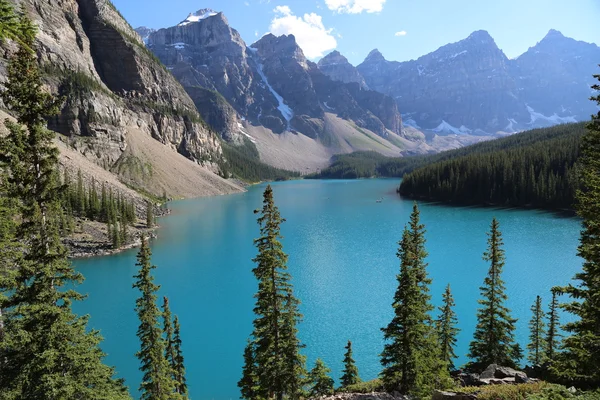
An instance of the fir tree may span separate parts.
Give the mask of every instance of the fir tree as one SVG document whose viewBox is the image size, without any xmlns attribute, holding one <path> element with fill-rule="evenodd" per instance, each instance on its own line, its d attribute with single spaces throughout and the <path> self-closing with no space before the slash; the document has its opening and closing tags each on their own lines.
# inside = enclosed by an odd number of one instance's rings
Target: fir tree
<svg viewBox="0 0 600 400">
<path fill-rule="evenodd" d="M 520 357 L 520 348 L 514 342 L 514 333 L 516 320 L 510 316 L 510 310 L 504 305 L 507 300 L 504 283 L 501 277 L 502 271 L 505 261 L 502 236 L 499 227 L 498 221 L 494 218 L 491 224 L 491 230 L 488 236 L 488 248 L 482 259 L 490 263 L 488 274 L 484 280 L 484 284 L 480 289 L 483 298 L 478 301 L 481 306 L 477 314 L 477 324 L 473 340 L 470 344 L 469 351 L 469 356 L 473 361 L 470 365 L 470 369 L 477 370 L 482 370 L 491 364 L 497 364 L 512 367 L 516 366 Z"/>
<path fill-rule="evenodd" d="M 21 254 L 8 271 L 2 271 L 0 309 L 6 311 L 3 317 L 4 328 L 0 340 L 0 399 L 125 399 L 129 397 L 121 381 L 113 378 L 114 370 L 101 363 L 104 355 L 98 347 L 101 339 L 97 331 L 87 331 L 87 317 L 79 317 L 70 310 L 73 302 L 83 298 L 73 289 L 64 288 L 82 282 L 82 276 L 73 269 L 66 257 L 66 251 L 60 240 L 60 226 L 61 204 L 65 196 L 58 174 L 58 152 L 52 141 L 55 135 L 46 128 L 46 119 L 58 112 L 59 102 L 43 89 L 34 49 L 35 28 L 23 14 L 18 22 L 23 26 L 20 48 L 8 65 L 8 83 L 2 95 L 5 103 L 16 115 L 17 123 L 5 121 L 9 134 L 1 138 L 3 168 L 7 173 L 7 196 L 16 202 L 19 222 L 14 231 L 14 237 Z"/>
<path fill-rule="evenodd" d="M 188 390 L 186 381 L 185 372 L 184 359 L 182 349 L 182 343 L 180 331 L 180 326 L 179 321 L 177 316 L 174 317 L 173 344 L 175 354 L 174 363 L 173 362 L 174 368 L 175 391 L 185 397 L 187 396 Z"/>
<path fill-rule="evenodd" d="M 323 396 L 332 395 L 334 390 L 334 380 L 328 375 L 331 371 L 330 370 L 321 359 L 317 359 L 313 368 L 308 375 L 311 385 L 309 393 L 309 397 L 319 397 Z"/>
<path fill-rule="evenodd" d="M 443 360 L 447 363 L 449 369 L 452 370 L 455 368 L 453 360 L 457 357 L 454 350 L 457 341 L 456 337 L 459 331 L 457 327 L 457 318 L 454 309 L 455 303 L 451 291 L 450 285 L 448 284 L 443 295 L 443 300 L 442 305 L 439 309 L 440 314 L 436 321 L 438 337 L 440 344 L 441 355 Z"/>
<path fill-rule="evenodd" d="M 151 229 L 154 225 L 155 221 L 154 214 L 153 205 L 150 201 L 146 201 L 146 226 Z"/>
<path fill-rule="evenodd" d="M 170 400 L 173 396 L 175 385 L 169 364 L 165 356 L 165 343 L 159 321 L 161 313 L 156 303 L 157 297 L 156 292 L 160 289 L 155 283 L 151 271 L 157 267 L 151 265 L 151 251 L 148 245 L 147 239 L 143 236 L 141 248 L 137 256 L 137 264 L 139 271 L 135 277 L 136 281 L 132 287 L 139 289 L 141 295 L 136 301 L 135 309 L 140 321 L 137 335 L 141 342 L 140 350 L 136 354 L 141 363 L 140 369 L 143 373 L 142 383 L 139 388 L 142 393 L 142 400 Z"/>
<path fill-rule="evenodd" d="M 280 241 L 280 224 L 284 221 L 274 203 L 272 187 L 268 185 L 264 193 L 263 208 L 254 212 L 261 214 L 257 221 L 260 227 L 260 237 L 254 241 L 259 253 L 254 260 L 256 267 L 252 270 L 258 281 L 258 291 L 255 296 L 256 300 L 253 340 L 250 350 L 254 353 L 246 360 L 252 360 L 253 364 L 245 365 L 242 379 L 238 384 L 243 394 L 252 393 L 258 398 L 273 398 L 280 400 L 286 397 L 292 399 L 299 398 L 302 388 L 302 382 L 305 375 L 304 358 L 299 351 L 302 346 L 297 337 L 297 324 L 301 318 L 298 308 L 299 302 L 293 295 L 293 288 L 290 282 L 292 278 L 287 271 L 287 256 Z M 255 387 L 246 386 L 253 381 L 247 378 L 252 373 L 256 373 L 257 383 Z"/>
<path fill-rule="evenodd" d="M 249 339 L 245 348 L 243 357 L 244 363 L 242 374 L 242 377 L 238 383 L 241 393 L 241 399 L 259 399 L 260 393 L 259 395 L 260 390 L 258 378 L 257 367 L 255 359 L 255 345 Z"/>
<path fill-rule="evenodd" d="M 581 170 L 580 189 L 577 193 L 577 212 L 582 220 L 583 229 L 581 233 L 578 254 L 584 261 L 582 271 L 573 276 L 577 284 L 570 284 L 561 290 L 573 300 L 560 306 L 565 310 L 574 315 L 577 319 L 564 325 L 562 329 L 571 334 L 563 339 L 563 351 L 559 359 L 557 370 L 560 376 L 581 386 L 596 387 L 600 386 L 600 294 L 600 206 L 600 111 L 592 117 L 582 141 L 580 162 Z M 600 94 L 590 99 L 600 105 Z M 600 90 L 600 84 L 596 83 L 591 89 Z M 600 74 L 593 77 L 600 81 Z"/>
<path fill-rule="evenodd" d="M 163 321 L 163 330 L 165 337 L 165 357 L 167 361 L 171 367 L 173 376 L 175 371 L 176 363 L 175 359 L 176 357 L 175 351 L 174 336 L 174 331 L 171 312 L 170 310 L 168 298 L 165 296 L 163 299 L 162 313 Z"/>
<path fill-rule="evenodd" d="M 553 360 L 557 348 L 559 348 L 560 344 L 558 329 L 559 329 L 558 302 L 558 297 L 557 299 L 558 291 L 554 287 L 551 292 L 552 296 L 548 314 L 548 327 L 546 339 L 545 341 L 546 345 L 545 351 L 545 355 L 548 360 Z"/>
<path fill-rule="evenodd" d="M 346 387 L 361 382 L 358 369 L 355 364 L 355 360 L 353 359 L 352 344 L 350 339 L 345 347 L 346 351 L 343 362 L 344 366 L 343 374 L 340 381 L 342 387 Z"/>
<path fill-rule="evenodd" d="M 545 315 L 542 308 L 542 301 L 540 296 L 537 296 L 535 303 L 531 306 L 532 318 L 529 324 L 530 331 L 530 335 L 529 337 L 530 341 L 527 347 L 529 351 L 528 359 L 532 366 L 540 366 L 544 361 L 544 349 L 546 348 L 545 337 L 545 328 L 544 319 Z"/>
<path fill-rule="evenodd" d="M 415 202 L 409 225 L 404 230 L 397 255 L 400 260 L 400 272 L 397 277 L 398 287 L 393 300 L 394 317 L 388 326 L 382 329 L 386 343 L 380 359 L 384 368 L 381 374 L 384 384 L 388 390 L 418 396 L 428 396 L 434 388 L 445 385 L 449 378 L 446 365 L 439 357 L 440 351 L 437 336 L 429 313 L 434 309 L 430 303 L 429 286 L 431 282 L 426 270 L 425 230 L 419 219 L 419 211 Z"/>
</svg>

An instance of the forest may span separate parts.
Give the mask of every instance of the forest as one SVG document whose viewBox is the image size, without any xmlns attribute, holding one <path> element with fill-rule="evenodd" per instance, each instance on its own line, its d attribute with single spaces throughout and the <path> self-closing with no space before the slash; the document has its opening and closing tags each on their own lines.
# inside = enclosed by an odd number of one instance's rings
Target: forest
<svg viewBox="0 0 600 400">
<path fill-rule="evenodd" d="M 506 138 L 475 146 L 464 154 L 429 163 L 404 175 L 398 191 L 404 197 L 466 205 L 493 205 L 515 207 L 531 207 L 549 209 L 572 209 L 578 184 L 578 170 L 577 163 L 580 153 L 581 138 L 585 132 L 585 123 L 563 125 L 529 131 Z"/>
</svg>

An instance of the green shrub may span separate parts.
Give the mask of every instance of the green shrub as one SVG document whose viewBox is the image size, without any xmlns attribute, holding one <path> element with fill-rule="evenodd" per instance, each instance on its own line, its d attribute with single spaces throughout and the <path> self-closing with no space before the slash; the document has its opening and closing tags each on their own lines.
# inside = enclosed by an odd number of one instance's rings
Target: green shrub
<svg viewBox="0 0 600 400">
<path fill-rule="evenodd" d="M 359 383 L 352 385 L 346 386 L 348 387 L 338 389 L 337 392 L 348 393 L 363 393 L 380 392 L 384 392 L 383 382 L 378 378 L 373 380 Z"/>
</svg>

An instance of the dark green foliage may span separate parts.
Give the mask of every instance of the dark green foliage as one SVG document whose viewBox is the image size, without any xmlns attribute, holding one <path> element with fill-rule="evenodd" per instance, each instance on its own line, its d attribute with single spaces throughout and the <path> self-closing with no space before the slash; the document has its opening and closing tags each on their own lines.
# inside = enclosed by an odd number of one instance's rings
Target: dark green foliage
<svg viewBox="0 0 600 400">
<path fill-rule="evenodd" d="M 2 320 L 3 328 L 0 340 L 0 399 L 124 399 L 129 398 L 122 381 L 113 379 L 114 371 L 102 363 L 104 355 L 99 347 L 101 339 L 97 331 L 87 331 L 87 317 L 76 316 L 71 309 L 72 303 L 84 297 L 71 288 L 84 278 L 71 267 L 60 239 L 62 220 L 61 202 L 64 197 L 58 174 L 58 149 L 53 145 L 54 133 L 46 129 L 46 120 L 58 111 L 58 102 L 43 89 L 34 51 L 35 28 L 24 15 L 18 22 L 23 26 L 20 49 L 8 65 L 8 81 L 3 96 L 4 102 L 16 115 L 18 123 L 5 121 L 9 133 L 0 139 L 2 169 L 6 174 L 2 183 L 7 198 L 4 204 L 16 207 L 2 210 L 3 215 L 13 215 L 12 210 L 16 211 L 18 223 L 0 224 L 0 231 L 6 243 L 1 243 L 4 249 L 18 248 L 19 252 L 3 254 L 0 307 L 4 314 Z M 8 254 L 10 263 L 5 263 Z"/>
<path fill-rule="evenodd" d="M 376 177 L 400 177 L 416 168 L 426 164 L 430 159 L 430 157 L 420 156 L 391 158 L 372 151 L 356 152 L 349 154 L 335 155 L 330 166 L 317 173 L 307 176 L 310 179 L 352 179 Z"/>
<path fill-rule="evenodd" d="M 539 129 L 469 147 L 469 154 L 431 163 L 404 176 L 398 192 L 410 198 L 423 199 L 465 205 L 485 205 L 522 206 L 553 209 L 572 209 L 574 202 L 574 197 L 578 184 L 578 172 L 575 164 L 578 159 L 580 142 L 584 131 L 584 124 L 571 124 Z"/>
<path fill-rule="evenodd" d="M 132 287 L 140 290 L 140 296 L 136 301 L 136 312 L 140 321 L 137 333 L 141 343 L 140 350 L 136 354 L 140 361 L 141 365 L 140 369 L 143 373 L 143 378 L 139 388 L 142 393 L 142 400 L 171 400 L 175 387 L 175 383 L 172 377 L 172 371 L 165 355 L 166 345 L 159 322 L 162 315 L 156 303 L 157 297 L 156 292 L 160 289 L 155 283 L 151 271 L 157 267 L 151 265 L 151 252 L 146 238 L 142 238 L 142 244 L 137 257 L 138 274 L 133 277 L 137 280 Z"/>
<path fill-rule="evenodd" d="M 273 191 L 270 185 L 265 190 L 262 210 L 256 210 L 260 215 L 257 221 L 260 227 L 260 237 L 254 241 L 259 253 L 253 261 L 257 264 L 253 272 L 258 281 L 258 291 L 255 296 L 256 300 L 253 339 L 247 346 L 242 379 L 238 383 L 243 396 L 252 395 L 247 399 L 262 398 L 274 398 L 278 400 L 285 398 L 296 399 L 300 397 L 305 373 L 305 358 L 299 352 L 302 347 L 297 337 L 297 324 L 302 317 L 298 310 L 299 301 L 293 296 L 293 288 L 291 284 L 291 277 L 287 271 L 287 256 L 280 241 L 280 224 L 286 220 L 281 218 L 278 208 L 274 204 Z"/>
<path fill-rule="evenodd" d="M 442 359 L 446 362 L 449 370 L 455 369 L 453 360 L 457 357 L 454 350 L 457 341 L 456 337 L 460 329 L 456 328 L 457 322 L 457 318 L 454 310 L 455 304 L 451 291 L 450 285 L 448 284 L 443 295 L 443 301 L 442 306 L 438 308 L 440 313 L 436 323 L 437 332 L 440 345 L 441 355 Z"/>
<path fill-rule="evenodd" d="M 521 356 L 521 349 L 514 341 L 515 324 L 517 320 L 510 317 L 510 311 L 505 305 L 507 298 L 504 283 L 501 277 L 503 267 L 505 263 L 502 235 L 499 229 L 499 222 L 494 218 L 491 224 L 491 228 L 488 234 L 488 247 L 483 256 L 483 260 L 491 264 L 483 285 L 480 289 L 482 298 L 478 301 L 481 306 L 477 313 L 477 324 L 473 339 L 469 347 L 469 357 L 473 360 L 469 366 L 470 370 L 481 372 L 490 364 L 495 364 L 512 367 L 516 367 Z"/>
<path fill-rule="evenodd" d="M 149 229 L 153 227 L 155 222 L 153 205 L 151 201 L 147 201 L 146 204 L 146 225 Z"/>
<path fill-rule="evenodd" d="M 558 296 L 558 290 L 554 289 L 552 291 L 552 297 L 549 309 L 548 315 L 548 326 L 547 335 L 545 341 L 546 347 L 545 351 L 545 355 L 548 360 L 553 360 L 556 350 L 560 347 L 559 324 L 558 307 L 559 309 L 557 294 Z"/>
<path fill-rule="evenodd" d="M 250 182 L 254 182 L 278 180 L 283 180 L 294 177 L 299 177 L 300 173 L 280 169 L 270 166 L 261 162 L 255 145 L 249 140 L 245 138 L 243 146 L 234 146 L 222 141 L 223 154 L 225 161 L 221 163 L 221 169 L 244 181 Z"/>
<path fill-rule="evenodd" d="M 541 366 L 545 360 L 544 351 L 546 347 L 545 339 L 546 331 L 544 320 L 545 314 L 542 308 L 542 300 L 540 296 L 537 296 L 535 303 L 531 306 L 532 316 L 529 326 L 530 330 L 529 343 L 526 348 L 529 350 L 528 361 L 534 366 Z"/>
<path fill-rule="evenodd" d="M 346 393 L 364 393 L 381 392 L 385 390 L 383 383 L 381 379 L 378 378 L 373 380 L 364 382 L 360 382 L 356 384 L 346 387 L 342 387 L 338 389 L 339 392 Z"/>
<path fill-rule="evenodd" d="M 331 371 L 330 370 L 321 359 L 317 359 L 315 365 L 308 375 L 309 380 L 310 384 L 309 396 L 314 398 L 323 396 L 332 395 L 334 391 L 334 380 L 328 375 Z"/>
<path fill-rule="evenodd" d="M 344 366 L 343 374 L 340 381 L 342 387 L 346 387 L 350 385 L 354 385 L 361 382 L 358 369 L 355 364 L 355 360 L 353 359 L 352 348 L 352 344 L 350 339 L 345 347 L 346 351 L 343 362 Z"/>
<path fill-rule="evenodd" d="M 400 272 L 397 276 L 398 286 L 392 305 L 394 312 L 394 317 L 387 327 L 382 329 L 386 343 L 381 356 L 381 362 L 384 368 L 380 375 L 387 390 L 418 396 L 429 396 L 434 388 L 439 388 L 446 384 L 449 377 L 446 364 L 441 360 L 438 340 L 430 313 L 434 309 L 430 302 L 429 287 L 431 280 L 427 275 L 425 259 L 427 255 L 425 248 L 425 230 L 419 219 L 419 210 L 415 203 L 411 216 L 409 226 L 405 227 L 397 254 L 400 261 Z"/>
<path fill-rule="evenodd" d="M 182 343 L 180 331 L 180 326 L 179 321 L 177 316 L 175 316 L 173 326 L 174 324 L 173 339 L 173 345 L 175 352 L 174 362 L 173 364 L 175 384 L 175 391 L 185 397 L 188 393 L 187 383 L 186 382 L 184 360 L 182 349 Z"/>
<path fill-rule="evenodd" d="M 563 329 L 571 335 L 563 339 L 563 351 L 558 359 L 557 370 L 559 376 L 581 386 L 600 387 L 600 199 L 600 112 L 593 116 L 582 141 L 581 174 L 581 188 L 577 193 L 577 213 L 582 219 L 583 230 L 581 232 L 578 254 L 584 261 L 582 271 L 576 274 L 574 280 L 578 282 L 562 288 L 562 292 L 571 297 L 572 301 L 561 305 L 563 309 L 575 316 L 576 320 L 563 325 Z M 596 96 L 591 99 L 600 105 L 600 96 Z M 595 84 L 592 89 L 600 91 L 600 84 Z M 600 81 L 600 75 L 593 76 Z"/>
</svg>

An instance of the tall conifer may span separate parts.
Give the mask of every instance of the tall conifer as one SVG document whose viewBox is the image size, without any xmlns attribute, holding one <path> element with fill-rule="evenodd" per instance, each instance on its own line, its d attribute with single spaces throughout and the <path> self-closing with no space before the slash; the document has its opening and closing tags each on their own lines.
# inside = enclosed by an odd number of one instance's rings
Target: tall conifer
<svg viewBox="0 0 600 400">
<path fill-rule="evenodd" d="M 508 298 L 505 292 L 504 282 L 501 277 L 503 267 L 505 263 L 502 235 L 499 229 L 499 222 L 494 218 L 491 224 L 491 229 L 488 235 L 488 247 L 482 259 L 490 263 L 488 274 L 480 290 L 483 298 L 478 301 L 481 306 L 477 314 L 477 324 L 473 339 L 469 347 L 469 357 L 473 360 L 470 364 L 470 368 L 476 370 L 482 370 L 492 363 L 515 368 L 519 360 L 521 351 L 519 346 L 514 341 L 515 324 L 517 320 L 510 316 L 510 310 L 504 305 Z"/>
<path fill-rule="evenodd" d="M 114 370 L 101 363 L 104 355 L 98 346 L 101 340 L 98 331 L 87 331 L 87 318 L 75 315 L 71 309 L 73 301 L 81 300 L 82 296 L 73 289 L 64 288 L 82 281 L 82 276 L 74 270 L 68 261 L 59 234 L 63 189 L 58 174 L 58 151 L 52 142 L 54 133 L 46 129 L 46 119 L 58 111 L 58 101 L 43 89 L 34 49 L 35 27 L 23 14 L 18 23 L 23 27 L 19 50 L 8 66 L 8 82 L 2 95 L 6 105 L 14 112 L 18 122 L 4 121 L 10 133 L 0 139 L 2 151 L 2 167 L 7 173 L 7 195 L 17 203 L 19 220 L 14 233 L 21 255 L 2 271 L 0 309 L 5 310 L 2 322 L 4 326 L 0 340 L 0 398 L 13 399 L 125 399 L 129 397 L 121 381 L 113 378 Z"/>
<path fill-rule="evenodd" d="M 132 287 L 140 290 L 140 296 L 136 301 L 135 309 L 140 321 L 137 333 L 141 343 L 140 350 L 136 354 L 141 364 L 140 369 L 143 373 L 143 378 L 139 388 L 142 393 L 142 400 L 169 400 L 173 397 L 175 383 L 172 377 L 171 368 L 165 356 L 165 350 L 166 346 L 159 320 L 162 315 L 156 303 L 159 286 L 155 284 L 152 272 L 156 267 L 151 264 L 151 252 L 146 238 L 143 236 L 141 247 L 137 256 L 137 264 L 139 271 L 135 277 L 136 281 Z"/>
<path fill-rule="evenodd" d="M 448 284 L 443 295 L 442 301 L 443 299 L 442 306 L 438 308 L 440 313 L 436 322 L 438 337 L 440 345 L 441 357 L 446 362 L 449 369 L 454 370 L 454 360 L 456 356 L 454 349 L 457 341 L 456 337 L 459 331 L 457 327 L 457 318 L 454 310 L 455 304 L 451 291 L 450 284 Z"/>
<path fill-rule="evenodd" d="M 254 260 L 256 267 L 252 270 L 258 281 L 258 291 L 255 296 L 256 300 L 253 339 L 247 347 L 245 361 L 252 363 L 244 365 L 242 378 L 238 384 L 241 390 L 242 396 L 251 395 L 255 398 L 274 398 L 278 400 L 285 398 L 295 399 L 300 397 L 305 373 L 305 359 L 300 353 L 301 344 L 298 339 L 296 326 L 301 318 L 298 308 L 299 302 L 293 295 L 293 288 L 291 284 L 291 277 L 287 271 L 287 256 L 283 251 L 283 247 L 281 243 L 280 224 L 284 222 L 274 202 L 272 189 L 270 185 L 264 191 L 262 210 L 256 210 L 260 215 L 257 221 L 260 228 L 260 237 L 254 241 L 259 253 Z M 256 375 L 256 386 L 252 387 L 253 381 L 251 377 Z"/>
<path fill-rule="evenodd" d="M 429 314 L 434 309 L 430 302 L 429 287 L 431 280 L 427 275 L 425 259 L 427 255 L 425 248 L 425 228 L 420 222 L 418 207 L 415 202 L 408 227 L 405 227 L 397 254 L 400 261 L 400 272 L 397 276 L 398 286 L 392 305 L 394 312 L 394 317 L 388 326 L 382 329 L 386 343 L 380 359 L 384 368 L 381 374 L 384 384 L 388 390 L 418 396 L 429 396 L 434 388 L 444 386 L 449 378 L 446 365 L 440 358 L 439 345 L 433 322 Z"/>
<path fill-rule="evenodd" d="M 174 328 L 173 333 L 173 344 L 175 356 L 174 361 L 174 368 L 175 388 L 176 392 L 180 394 L 185 397 L 187 396 L 188 392 L 185 373 L 184 359 L 182 349 L 182 341 L 181 337 L 179 319 L 175 315 L 173 324 Z"/>
<path fill-rule="evenodd" d="M 548 360 L 553 360 L 556 351 L 560 346 L 560 337 L 558 332 L 559 328 L 558 303 L 558 290 L 554 287 L 551 292 L 551 301 L 548 314 L 548 328 L 547 332 L 546 341 L 545 355 Z"/>
<path fill-rule="evenodd" d="M 576 383 L 580 386 L 600 387 L 600 250 L 600 112 L 597 112 L 587 127 L 587 132 L 582 139 L 580 163 L 581 169 L 580 189 L 577 193 L 577 211 L 582 220 L 583 229 L 581 233 L 578 254 L 584 261 L 582 271 L 575 274 L 574 280 L 578 282 L 562 288 L 562 292 L 571 297 L 572 301 L 561 305 L 563 309 L 575 316 L 576 320 L 563 325 L 563 329 L 571 335 L 563 339 L 563 350 L 557 370 L 562 377 Z M 590 98 L 600 106 L 600 94 Z M 591 87 L 596 91 L 600 90 L 600 84 L 597 83 Z M 600 81 L 600 74 L 593 77 Z"/>
<path fill-rule="evenodd" d="M 545 338 L 546 332 L 544 320 L 545 314 L 542 308 L 542 300 L 539 294 L 531 308 L 532 316 L 529 324 L 530 332 L 529 341 L 527 348 L 529 352 L 528 357 L 528 361 L 534 366 L 541 366 L 545 359 L 544 350 L 546 347 Z"/>
<path fill-rule="evenodd" d="M 334 380 L 328 375 L 331 371 L 325 364 L 321 359 L 317 359 L 313 368 L 309 373 L 308 378 L 309 376 L 310 384 L 309 397 L 315 398 L 329 395 L 333 394 L 334 388 Z"/>
<path fill-rule="evenodd" d="M 352 343 L 349 339 L 345 347 L 346 351 L 343 362 L 344 366 L 343 374 L 340 381 L 342 387 L 346 387 L 360 382 L 359 372 L 357 367 L 353 358 Z"/>
</svg>

